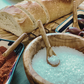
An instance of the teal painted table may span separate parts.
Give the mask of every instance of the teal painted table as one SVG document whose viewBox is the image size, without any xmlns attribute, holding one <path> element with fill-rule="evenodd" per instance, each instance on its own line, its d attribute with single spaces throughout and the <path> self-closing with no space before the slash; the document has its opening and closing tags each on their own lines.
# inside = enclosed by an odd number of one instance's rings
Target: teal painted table
<svg viewBox="0 0 84 84">
<path fill-rule="evenodd" d="M 22 55 L 19 61 L 14 74 L 12 79 L 11 84 L 30 84 L 26 76 L 24 69 L 22 58 Z"/>
</svg>

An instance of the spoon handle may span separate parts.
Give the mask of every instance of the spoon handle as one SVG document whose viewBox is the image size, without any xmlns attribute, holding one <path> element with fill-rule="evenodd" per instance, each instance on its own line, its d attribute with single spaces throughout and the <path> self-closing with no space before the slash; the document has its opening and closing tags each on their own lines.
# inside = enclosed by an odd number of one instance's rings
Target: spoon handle
<svg viewBox="0 0 84 84">
<path fill-rule="evenodd" d="M 75 27 L 79 29 L 80 29 L 79 25 L 78 25 L 77 12 L 77 1 L 75 0 L 73 0 L 73 27 Z"/>
<path fill-rule="evenodd" d="M 39 19 L 38 21 L 38 26 L 40 30 L 40 32 L 44 41 L 47 48 L 51 47 L 46 34 L 42 23 Z"/>
<path fill-rule="evenodd" d="M 7 57 L 12 51 L 16 48 L 27 35 L 27 33 L 23 33 L 11 46 L 3 53 L 3 56 Z"/>
</svg>

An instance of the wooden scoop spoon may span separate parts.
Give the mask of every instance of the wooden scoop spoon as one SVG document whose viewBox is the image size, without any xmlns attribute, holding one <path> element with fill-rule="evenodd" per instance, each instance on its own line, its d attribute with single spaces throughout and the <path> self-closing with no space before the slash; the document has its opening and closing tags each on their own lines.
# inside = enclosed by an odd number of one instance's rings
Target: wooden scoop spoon
<svg viewBox="0 0 84 84">
<path fill-rule="evenodd" d="M 73 27 L 75 27 L 79 29 L 80 29 L 79 25 L 78 25 L 77 12 L 77 4 L 76 0 L 73 0 Z"/>
<path fill-rule="evenodd" d="M 9 55 L 21 42 L 27 35 L 27 33 L 23 33 L 11 46 L 2 54 L 2 59 L 0 59 L 0 68 L 2 66 L 4 62 L 6 57 L 9 56 Z"/>
<path fill-rule="evenodd" d="M 7 57 L 14 49 L 18 46 L 27 35 L 27 33 L 23 33 L 11 46 L 3 53 L 3 56 Z"/>
<path fill-rule="evenodd" d="M 77 18 L 77 7 L 76 0 L 73 0 L 73 27 L 69 27 L 66 29 L 66 33 L 67 32 L 78 35 L 79 33 L 80 31 L 81 33 L 81 30 L 79 26 L 78 21 L 81 23 L 81 19 L 80 22 Z"/>
<path fill-rule="evenodd" d="M 38 24 L 38 26 L 40 30 L 40 32 L 45 43 L 46 48 L 47 52 L 47 56 L 46 57 L 47 63 L 54 67 L 58 66 L 60 62 L 59 58 L 57 57 L 55 53 L 52 49 L 49 42 L 47 37 L 43 26 L 41 21 L 39 19 Z M 52 61 L 49 60 L 51 57 L 55 58 L 55 60 L 50 60 Z M 48 58 L 49 56 L 49 59 Z"/>
</svg>

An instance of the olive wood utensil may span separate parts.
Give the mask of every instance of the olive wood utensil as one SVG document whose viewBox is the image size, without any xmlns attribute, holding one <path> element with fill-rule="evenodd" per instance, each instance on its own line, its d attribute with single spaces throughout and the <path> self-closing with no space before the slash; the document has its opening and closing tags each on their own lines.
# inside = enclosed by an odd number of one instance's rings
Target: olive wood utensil
<svg viewBox="0 0 84 84">
<path fill-rule="evenodd" d="M 27 35 L 27 33 L 23 33 L 11 46 L 3 53 L 3 56 L 6 57 L 18 46 Z"/>
<path fill-rule="evenodd" d="M 21 42 L 27 35 L 27 33 L 23 33 L 11 46 L 1 55 L 0 60 L 0 67 L 2 67 L 6 59 L 9 55 Z"/>
<path fill-rule="evenodd" d="M 46 47 L 47 53 L 46 59 L 47 63 L 54 67 L 58 66 L 60 62 L 60 59 L 58 63 L 54 65 L 55 64 L 53 64 L 48 61 L 48 57 L 50 57 L 54 55 L 55 57 L 56 55 L 54 51 L 53 51 L 50 44 L 48 40 L 48 38 L 45 32 L 42 22 L 39 20 L 38 22 L 38 26 L 40 30 L 40 32 L 44 41 Z"/>
<path fill-rule="evenodd" d="M 79 25 L 78 25 L 77 12 L 77 3 L 76 5 L 77 1 L 75 0 L 73 0 L 73 27 L 75 27 L 79 29 L 80 29 Z"/>
</svg>

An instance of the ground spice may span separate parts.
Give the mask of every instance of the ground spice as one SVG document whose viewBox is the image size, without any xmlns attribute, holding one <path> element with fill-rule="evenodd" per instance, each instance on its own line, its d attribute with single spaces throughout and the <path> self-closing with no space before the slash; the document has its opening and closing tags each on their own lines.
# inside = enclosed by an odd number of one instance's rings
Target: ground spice
<svg viewBox="0 0 84 84">
<path fill-rule="evenodd" d="M 1 55 L 7 50 L 5 47 L 1 46 L 0 49 L 0 66 L 1 64 L 0 71 L 0 84 L 5 84 L 6 80 L 7 81 L 9 73 L 10 73 L 11 69 L 13 66 L 13 64 L 15 60 L 16 56 L 15 52 L 13 52 L 6 58 Z"/>
</svg>

